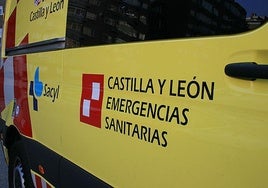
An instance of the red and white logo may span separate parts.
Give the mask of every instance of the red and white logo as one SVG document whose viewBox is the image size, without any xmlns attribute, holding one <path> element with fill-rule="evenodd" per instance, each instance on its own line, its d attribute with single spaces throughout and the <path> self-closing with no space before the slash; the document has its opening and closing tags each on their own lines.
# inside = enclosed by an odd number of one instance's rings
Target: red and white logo
<svg viewBox="0 0 268 188">
<path fill-rule="evenodd" d="M 104 75 L 90 74 L 83 74 L 82 83 L 82 92 L 80 104 L 80 121 L 87 124 L 100 128 L 101 128 L 101 121 L 102 107 L 104 84 Z"/>
</svg>

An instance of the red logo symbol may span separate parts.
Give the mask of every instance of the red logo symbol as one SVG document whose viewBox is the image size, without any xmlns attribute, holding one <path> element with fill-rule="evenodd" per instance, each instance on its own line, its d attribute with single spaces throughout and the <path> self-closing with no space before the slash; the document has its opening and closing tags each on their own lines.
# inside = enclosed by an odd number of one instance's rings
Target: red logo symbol
<svg viewBox="0 0 268 188">
<path fill-rule="evenodd" d="M 104 75 L 88 74 L 83 74 L 82 83 L 82 92 L 80 104 L 80 121 L 85 123 L 96 127 L 101 128 L 101 117 L 102 109 L 101 111 L 102 106 L 103 96 Z"/>
</svg>

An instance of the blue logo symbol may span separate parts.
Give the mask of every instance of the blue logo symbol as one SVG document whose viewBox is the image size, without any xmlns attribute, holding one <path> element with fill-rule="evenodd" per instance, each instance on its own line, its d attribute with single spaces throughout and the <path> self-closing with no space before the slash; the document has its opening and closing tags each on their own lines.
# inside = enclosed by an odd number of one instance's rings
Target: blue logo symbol
<svg viewBox="0 0 268 188">
<path fill-rule="evenodd" d="M 39 67 L 35 69 L 34 80 L 30 82 L 30 86 L 29 95 L 33 97 L 33 110 L 38 111 L 38 101 L 37 99 L 41 97 L 47 97 L 53 104 L 59 97 L 60 89 L 60 85 L 54 86 L 48 85 L 47 83 L 43 83 L 40 79 Z"/>
<path fill-rule="evenodd" d="M 38 111 L 38 102 L 37 97 L 41 97 L 42 96 L 43 88 L 43 81 L 42 83 L 39 79 L 39 67 L 38 67 L 35 72 L 34 79 L 34 81 L 31 81 L 30 86 L 30 91 L 29 91 L 31 96 L 33 97 L 33 109 L 36 111 Z"/>
</svg>

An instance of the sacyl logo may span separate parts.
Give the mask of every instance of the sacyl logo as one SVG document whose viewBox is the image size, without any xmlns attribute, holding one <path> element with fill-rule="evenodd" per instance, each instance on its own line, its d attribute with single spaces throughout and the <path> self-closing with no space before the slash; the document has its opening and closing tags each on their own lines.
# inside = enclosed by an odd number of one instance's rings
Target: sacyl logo
<svg viewBox="0 0 268 188">
<path fill-rule="evenodd" d="M 59 85 L 56 87 L 52 87 L 45 83 L 45 85 L 40 79 L 39 67 L 35 70 L 34 81 L 31 81 L 30 84 L 30 90 L 29 92 L 30 94 L 33 98 L 33 109 L 36 111 L 38 111 L 38 101 L 37 99 L 43 96 L 44 97 L 51 98 L 51 102 L 53 102 L 54 103 L 57 98 L 58 100 L 60 87 Z"/>
</svg>

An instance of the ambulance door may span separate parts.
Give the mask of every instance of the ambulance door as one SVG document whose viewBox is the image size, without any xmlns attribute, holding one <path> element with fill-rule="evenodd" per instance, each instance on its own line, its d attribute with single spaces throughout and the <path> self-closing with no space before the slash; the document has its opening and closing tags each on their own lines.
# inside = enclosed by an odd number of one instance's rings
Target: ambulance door
<svg viewBox="0 0 268 188">
<path fill-rule="evenodd" d="M 183 5 L 176 1 L 161 2 L 153 1 L 89 1 L 87 5 L 73 1 L 69 6 L 67 30 L 68 49 L 64 51 L 63 58 L 64 63 L 63 83 L 65 90 L 63 98 L 65 102 L 63 107 L 66 118 L 63 123 L 62 135 L 63 155 L 72 162 L 92 175 L 115 187 L 261 187 L 268 183 L 266 175 L 268 171 L 267 161 L 268 155 L 268 120 L 267 116 L 268 94 L 267 80 L 268 52 L 268 25 L 263 24 L 267 18 L 260 17 L 259 27 L 251 31 L 255 23 L 247 4 L 236 1 L 207 1 L 188 1 Z"/>
</svg>

